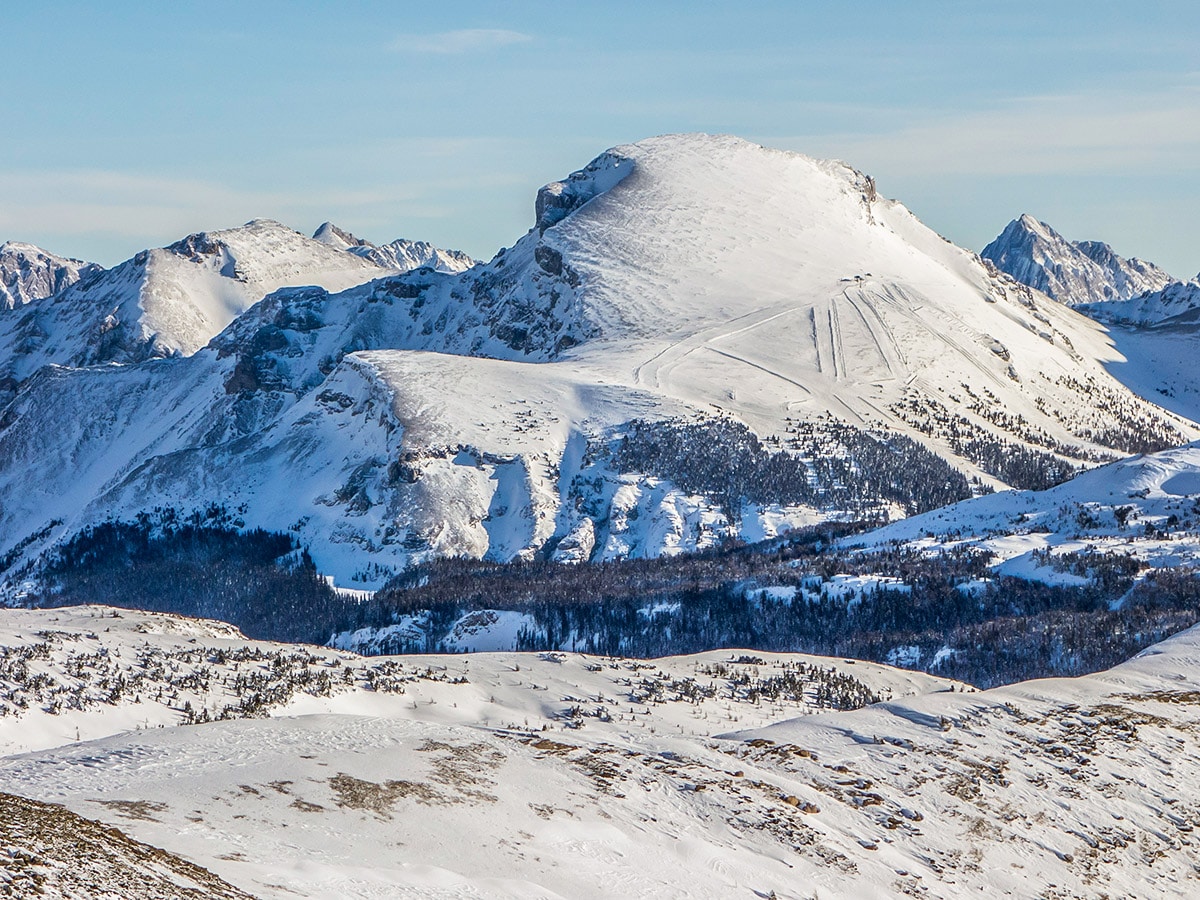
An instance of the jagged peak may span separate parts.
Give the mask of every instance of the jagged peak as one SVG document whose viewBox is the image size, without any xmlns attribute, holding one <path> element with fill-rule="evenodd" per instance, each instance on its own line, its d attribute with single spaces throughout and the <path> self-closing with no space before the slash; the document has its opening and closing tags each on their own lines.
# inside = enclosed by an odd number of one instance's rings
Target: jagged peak
<svg viewBox="0 0 1200 900">
<path fill-rule="evenodd" d="M 360 238 L 348 231 L 341 228 L 327 220 L 319 226 L 312 236 L 314 240 L 337 249 L 347 249 L 351 247 L 374 246 L 370 242 Z"/>
<path fill-rule="evenodd" d="M 1042 291 L 1054 299 L 1073 305 L 1127 300 L 1145 292 L 1160 289 L 1173 280 L 1169 274 L 1153 264 L 1134 257 L 1124 258 L 1103 241 L 1070 241 L 1044 222 L 1026 213 L 1011 221 L 996 239 L 983 249 L 980 256 L 991 261 L 1000 269 L 1028 286 Z"/>
<path fill-rule="evenodd" d="M 104 271 L 102 266 L 82 260 L 59 256 L 31 243 L 19 241 L 7 241 L 0 245 L 0 310 L 9 309 L 52 296 L 82 280 L 88 279 Z"/>
<path fill-rule="evenodd" d="M 39 254 L 53 255 L 44 250 L 36 245 L 25 242 L 8 240 L 0 244 L 0 254 L 34 253 Z"/>
<path fill-rule="evenodd" d="M 987 247 L 991 247 L 1018 242 L 1038 239 L 1045 241 L 1070 243 L 1047 223 L 1025 212 L 1009 222 L 997 238 Z M 985 248 L 985 257 L 987 252 Z"/>
</svg>

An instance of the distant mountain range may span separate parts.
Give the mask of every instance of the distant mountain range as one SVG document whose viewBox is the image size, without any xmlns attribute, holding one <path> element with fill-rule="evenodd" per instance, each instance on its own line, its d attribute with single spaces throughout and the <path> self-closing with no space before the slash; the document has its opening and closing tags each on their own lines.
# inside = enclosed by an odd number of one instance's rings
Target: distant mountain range
<svg viewBox="0 0 1200 900">
<path fill-rule="evenodd" d="M 442 259 L 443 251 L 399 240 L 380 249 L 379 261 L 305 236 L 271 220 L 256 220 L 238 228 L 193 234 L 165 248 L 146 250 L 110 270 L 64 260 L 27 245 L 6 244 L 0 251 L 0 266 L 25 272 L 21 315 L 0 316 L 0 373 L 18 383 L 47 364 L 75 367 L 112 363 L 128 363 L 196 352 L 239 315 L 271 291 L 284 286 L 313 284 L 335 291 L 416 267 L 426 247 L 428 260 Z M 471 262 L 460 254 L 446 254 L 444 258 L 464 267 Z M 19 270 L 6 260 L 25 259 L 27 270 Z"/>
<path fill-rule="evenodd" d="M 400 272 L 408 271 L 423 267 L 429 267 L 441 272 L 458 273 L 475 266 L 478 262 L 461 251 L 440 249 L 427 242 L 400 239 L 381 245 L 375 245 L 337 227 L 329 221 L 320 226 L 313 235 L 314 239 L 335 249 L 342 250 L 370 261 L 384 268 Z"/>
<path fill-rule="evenodd" d="M 1169 274 L 1151 263 L 1135 258 L 1126 259 L 1115 253 L 1109 245 L 1095 241 L 1069 241 L 1048 225 L 1028 215 L 1023 215 L 1009 223 L 999 236 L 982 251 L 982 257 L 1023 283 L 1071 306 L 1112 301 L 1124 301 L 1141 294 L 1163 288 L 1173 280 Z"/>
<path fill-rule="evenodd" d="M 1143 325 L 1156 325 L 1200 308 L 1200 280 L 1178 281 L 1151 262 L 1119 256 L 1108 244 L 1095 241 L 1069 241 L 1048 225 L 1028 215 L 1023 215 L 1009 223 L 1001 234 L 982 251 L 982 257 L 1020 282 L 1102 321 Z"/>
<path fill-rule="evenodd" d="M 293 535 L 340 584 L 377 585 L 396 569 L 436 555 L 576 560 L 655 555 L 709 546 L 731 536 L 754 540 L 830 516 L 903 516 L 1002 486 L 1045 487 L 1099 461 L 1184 443 L 1200 436 L 1200 426 L 1136 397 L 1104 368 L 1115 356 L 1102 327 L 943 240 L 850 166 L 764 148 L 732 137 L 678 134 L 615 148 L 537 194 L 533 229 L 485 265 L 406 241 L 375 248 L 329 224 L 312 240 L 270 221 L 188 237 L 0 318 L 0 356 L 12 398 L 0 418 L 0 548 L 10 584 L 33 573 L 42 555 L 99 520 L 223 506 L 242 524 Z M 423 259 L 425 268 L 394 275 L 400 260 Z"/>
</svg>

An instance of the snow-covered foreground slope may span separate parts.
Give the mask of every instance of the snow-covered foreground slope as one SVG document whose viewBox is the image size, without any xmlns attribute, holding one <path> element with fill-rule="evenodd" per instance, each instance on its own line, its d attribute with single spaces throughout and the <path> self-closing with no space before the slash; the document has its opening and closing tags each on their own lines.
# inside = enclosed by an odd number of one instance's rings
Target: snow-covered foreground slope
<svg viewBox="0 0 1200 900">
<path fill-rule="evenodd" d="M 264 717 L 179 726 L 157 712 L 185 701 L 212 711 L 299 674 L 298 648 L 249 643 L 215 624 L 88 608 L 0 614 L 6 661 L 23 647 L 40 646 L 23 683 L 91 683 L 104 676 L 78 669 L 80 658 L 98 655 L 102 670 L 142 671 L 141 700 L 93 701 L 74 721 L 112 722 L 111 737 L 77 743 L 60 733 L 57 748 L 0 758 L 5 790 L 117 825 L 136 838 L 193 861 L 257 897 L 696 897 L 865 898 L 911 896 L 1191 897 L 1200 864 L 1192 834 L 1200 816 L 1192 801 L 1200 749 L 1193 722 L 1200 682 L 1200 632 L 1186 632 L 1107 672 L 1078 679 L 1032 682 L 986 692 L 950 691 L 950 682 L 864 663 L 725 651 L 674 659 L 635 661 L 562 654 L 491 654 L 370 660 L 389 676 L 390 693 L 335 679 L 328 696 L 297 689 Z M 0 720 L 9 747 L 23 734 L 52 734 L 54 719 L 43 696 Z M 306 670 L 331 672 L 368 663 L 330 650 L 307 648 Z M 858 711 L 818 711 L 820 698 L 861 703 L 871 691 L 885 701 Z M 149 706 L 143 730 L 122 733 L 124 709 Z M 177 697 L 151 698 L 154 683 Z M 0 681 L 11 694 L 11 668 Z"/>
<path fill-rule="evenodd" d="M 1045 479 L 1056 458 L 1082 463 L 1195 439 L 1197 427 L 1133 396 L 1106 373 L 1102 364 L 1117 358 L 1101 326 L 999 274 L 922 226 L 901 204 L 877 196 L 872 180 L 845 165 L 767 149 L 730 137 L 681 134 L 616 148 L 538 194 L 535 228 L 492 261 L 455 275 L 425 268 L 337 293 L 315 288 L 280 290 L 260 302 L 192 357 L 112 370 L 50 371 L 33 378 L 6 411 L 0 441 L 0 550 L 16 553 L 13 569 L 92 522 L 153 509 L 228 505 L 247 525 L 294 533 L 340 583 L 378 584 L 388 571 L 436 554 L 581 559 L 685 551 L 735 534 L 755 540 L 815 519 L 851 512 L 829 500 L 839 479 L 793 478 L 818 487 L 785 502 L 729 500 L 684 471 L 691 450 L 651 467 L 635 454 L 613 456 L 631 420 L 728 418 L 771 440 L 756 452 L 793 451 L 815 472 L 820 459 L 851 455 L 848 442 L 868 431 L 892 449 L 870 468 L 852 509 L 901 515 L 906 505 L 878 491 L 898 481 L 918 508 L 924 478 L 939 486 L 963 476 L 915 459 L 922 446 L 990 485 Z"/>
<path fill-rule="evenodd" d="M 53 295 L 82 279 L 90 277 L 104 270 L 97 264 L 57 256 L 34 245 L 22 242 L 8 241 L 0 245 L 0 311 L 10 310 L 36 300 Z"/>
<path fill-rule="evenodd" d="M 1001 234 L 982 251 L 981 256 L 1019 281 L 1068 305 L 1120 303 L 1144 293 L 1160 290 L 1174 280 L 1169 274 L 1151 263 L 1135 258 L 1126 259 L 1115 253 L 1109 245 L 1095 241 L 1070 242 L 1048 225 L 1028 215 L 1023 215 L 1007 225 Z"/>
</svg>

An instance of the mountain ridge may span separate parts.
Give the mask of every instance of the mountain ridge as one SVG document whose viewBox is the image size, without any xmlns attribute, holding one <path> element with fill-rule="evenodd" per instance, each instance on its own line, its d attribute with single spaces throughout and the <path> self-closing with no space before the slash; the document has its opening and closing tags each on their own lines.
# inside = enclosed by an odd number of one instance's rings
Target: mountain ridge
<svg viewBox="0 0 1200 900">
<path fill-rule="evenodd" d="M 457 273 L 476 265 L 477 261 L 461 251 L 439 248 L 426 241 L 416 241 L 400 238 L 378 246 L 327 221 L 314 232 L 313 239 L 332 247 L 371 261 L 383 268 L 401 272 L 428 266 L 440 272 Z"/>
<path fill-rule="evenodd" d="M 11 403 L 0 438 L 0 500 L 8 549 L 50 527 L 22 551 L 25 561 L 86 523 L 180 502 L 228 504 L 251 526 L 294 533 L 338 582 L 379 583 L 373 567 L 402 567 L 433 555 L 464 553 L 500 560 L 555 552 L 587 535 L 592 557 L 686 551 L 738 535 L 766 536 L 824 517 L 847 514 L 820 499 L 855 469 L 818 478 L 815 496 L 794 505 L 716 500 L 711 476 L 686 475 L 688 452 L 645 469 L 651 445 L 617 453 L 638 420 L 667 433 L 718 436 L 705 419 L 727 419 L 746 431 L 717 448 L 793 478 L 820 457 L 865 453 L 871 441 L 886 449 L 861 482 L 864 500 L 885 516 L 904 514 L 869 482 L 912 478 L 893 463 L 902 441 L 986 486 L 1042 481 L 1115 455 L 1200 438 L 1196 425 L 1140 400 L 1111 379 L 1100 365 L 1114 354 L 1100 326 L 987 267 L 930 231 L 900 204 L 877 196 L 872 179 L 846 165 L 760 147 L 730 136 L 676 135 L 615 147 L 567 178 L 539 190 L 531 231 L 490 261 L 453 275 L 425 268 L 333 293 L 318 287 L 283 288 L 265 297 L 190 358 L 105 369 L 44 372 Z M 51 409 L 107 410 L 107 415 L 71 444 L 69 466 L 43 424 Z"/>
</svg>

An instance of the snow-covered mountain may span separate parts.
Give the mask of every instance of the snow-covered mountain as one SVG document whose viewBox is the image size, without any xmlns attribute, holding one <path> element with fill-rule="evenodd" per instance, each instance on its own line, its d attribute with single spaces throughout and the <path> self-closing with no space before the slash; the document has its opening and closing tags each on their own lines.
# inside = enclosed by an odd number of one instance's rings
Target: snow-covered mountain
<svg viewBox="0 0 1200 900">
<path fill-rule="evenodd" d="M 348 232 L 326 221 L 314 234 L 312 238 L 327 245 L 367 259 L 386 269 L 403 272 L 427 266 L 441 272 L 458 273 L 476 265 L 477 261 L 461 251 L 437 248 L 429 242 L 400 239 L 381 245 L 375 245 Z"/>
<path fill-rule="evenodd" d="M 214 896 L 299 897 L 771 897 L 783 900 L 909 896 L 1186 897 L 1194 894 L 1197 860 L 1194 701 L 1200 686 L 1200 630 L 1187 631 L 1110 670 L 1080 678 L 1039 680 L 981 692 L 931 676 L 850 660 L 730 650 L 648 661 L 554 653 L 360 659 L 334 650 L 250 642 L 217 623 L 89 607 L 70 610 L 0 611 L 0 773 L 5 813 L 15 806 L 41 827 L 7 829 L 0 878 L 24 888 L 35 874 L 54 887 L 78 874 L 62 835 L 80 835 L 93 884 L 112 885 L 117 871 L 137 885 L 171 880 Z"/>
<path fill-rule="evenodd" d="M 1005 276 L 936 235 L 854 169 L 725 137 L 682 134 L 615 148 L 537 195 L 534 227 L 510 249 L 458 275 L 422 269 L 335 293 L 316 287 L 279 290 L 243 313 L 200 353 L 146 365 L 39 372 L 7 407 L 0 432 L 0 550 L 20 565 L 91 522 L 155 509 L 225 505 L 249 526 L 291 532 L 339 582 L 378 583 L 388 570 L 434 555 L 592 559 L 659 554 L 705 546 L 734 533 L 754 540 L 846 510 L 838 486 L 856 478 L 852 502 L 895 515 L 923 507 L 958 478 L 953 500 L 970 492 L 961 472 L 993 485 L 1044 481 L 1046 469 L 1184 443 L 1200 431 L 1125 390 L 1102 366 L 1117 358 L 1101 326 Z"/>
<path fill-rule="evenodd" d="M 1191 325 L 1200 320 L 1200 278 L 1186 282 L 1173 282 L 1160 289 L 1142 293 L 1125 300 L 1118 300 L 1083 305 L 1079 307 L 1083 312 L 1106 323 L 1149 327 Z"/>
<path fill-rule="evenodd" d="M 0 245 L 0 311 L 9 310 L 57 293 L 79 281 L 100 273 L 104 269 L 97 264 L 58 256 L 29 243 L 8 241 Z"/>
<path fill-rule="evenodd" d="M 1008 491 L 969 500 L 911 518 L 845 541 L 847 546 L 873 548 L 906 544 L 927 549 L 975 547 L 990 553 L 994 573 L 1054 584 L 1088 584 L 1088 560 L 1099 561 L 1103 554 L 1130 555 L 1148 567 L 1145 574 L 1171 567 L 1194 568 L 1200 561 L 1200 444 L 1190 445 L 1149 455 L 1137 455 L 1085 473 L 1065 483 L 1044 491 Z"/>
<path fill-rule="evenodd" d="M 1119 354 L 1105 363 L 1111 374 L 1136 393 L 1194 420 L 1200 415 L 1200 379 L 1195 376 L 1194 358 L 1197 322 L 1200 318 L 1200 277 L 1188 282 L 1174 281 L 1163 270 L 1141 260 L 1120 258 L 1105 244 L 1094 242 L 1069 242 L 1045 224 L 1024 216 L 1013 222 L 983 252 L 983 256 L 1022 283 L 1045 292 L 1105 325 Z"/>
<path fill-rule="evenodd" d="M 338 252 L 271 220 L 255 220 L 238 228 L 193 234 L 168 247 L 144 251 L 120 265 L 25 305 L 20 315 L 0 317 L 0 373 L 21 382 L 46 364 L 75 367 L 108 363 L 131 363 L 158 357 L 192 354 L 267 293 L 286 285 L 318 284 L 337 291 L 386 274 L 370 261 Z"/>
<path fill-rule="evenodd" d="M 999 236 L 984 248 L 981 255 L 1018 281 L 1068 305 L 1124 301 L 1145 292 L 1159 290 L 1174 280 L 1169 274 L 1151 263 L 1135 258 L 1126 259 L 1115 253 L 1109 245 L 1095 241 L 1070 242 L 1048 225 L 1026 214 L 1010 222 Z"/>
</svg>

